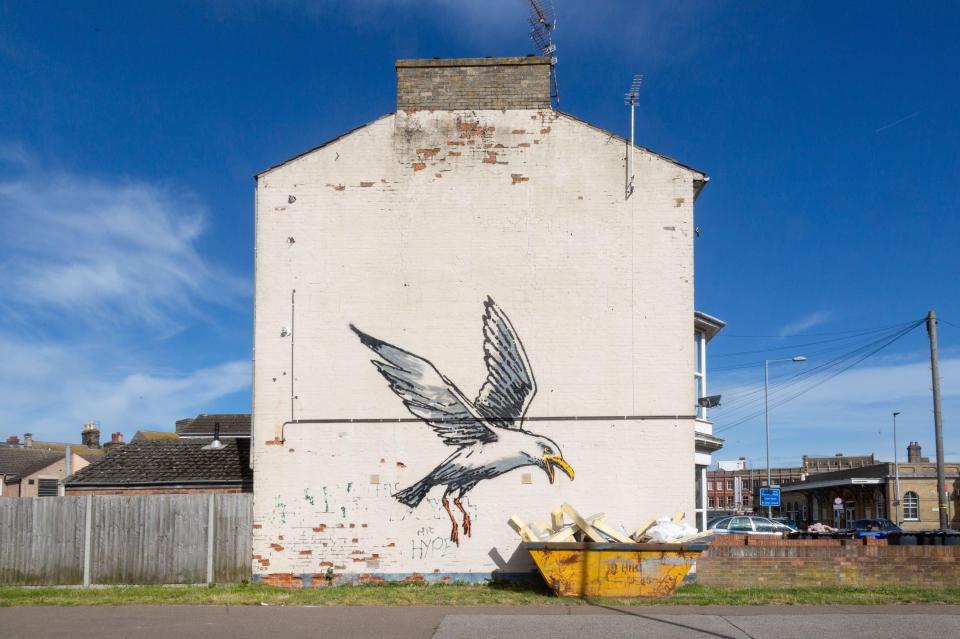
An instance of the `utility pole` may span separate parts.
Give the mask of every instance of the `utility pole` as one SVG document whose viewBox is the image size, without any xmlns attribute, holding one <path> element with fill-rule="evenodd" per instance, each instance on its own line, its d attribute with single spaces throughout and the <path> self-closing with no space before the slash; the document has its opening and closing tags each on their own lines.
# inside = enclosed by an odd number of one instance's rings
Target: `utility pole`
<svg viewBox="0 0 960 639">
<path fill-rule="evenodd" d="M 945 479 L 943 447 L 940 382 L 937 345 L 936 318 L 935 311 L 929 310 L 927 318 L 927 328 L 930 344 L 931 367 L 935 433 L 937 468 L 937 487 L 940 530 L 949 528 Z"/>
<path fill-rule="evenodd" d="M 893 436 L 894 452 L 895 474 L 895 486 L 896 494 L 893 503 L 895 510 L 895 514 L 894 523 L 899 527 L 901 523 L 900 508 L 900 486 L 897 439 L 896 434 L 896 418 L 901 412 L 897 411 L 892 413 L 893 419 Z"/>
</svg>

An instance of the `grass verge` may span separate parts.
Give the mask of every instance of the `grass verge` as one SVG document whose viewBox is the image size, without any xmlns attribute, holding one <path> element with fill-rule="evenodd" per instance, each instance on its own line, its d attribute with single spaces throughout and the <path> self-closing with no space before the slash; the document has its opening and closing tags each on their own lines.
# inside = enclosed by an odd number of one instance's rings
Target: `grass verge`
<svg viewBox="0 0 960 639">
<path fill-rule="evenodd" d="M 544 588 L 495 584 L 483 585 L 426 585 L 392 584 L 300 590 L 289 590 L 257 585 L 237 584 L 208 586 L 119 586 L 88 589 L 57 587 L 26 588 L 20 587 L 0 587 L 0 607 L 23 606 L 152 605 L 456 605 L 585 605 L 590 603 L 636 606 L 655 604 L 687 605 L 856 605 L 923 603 L 960 603 L 960 588 L 813 588 L 791 589 L 755 588 L 745 589 L 719 588 L 692 585 L 682 587 L 670 599 L 610 599 L 586 600 L 557 598 Z"/>
</svg>

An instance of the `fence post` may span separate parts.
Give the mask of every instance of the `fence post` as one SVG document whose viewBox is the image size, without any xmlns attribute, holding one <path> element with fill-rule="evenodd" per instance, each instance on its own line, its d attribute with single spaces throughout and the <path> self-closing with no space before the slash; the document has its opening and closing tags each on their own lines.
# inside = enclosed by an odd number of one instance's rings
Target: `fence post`
<svg viewBox="0 0 960 639">
<path fill-rule="evenodd" d="M 91 561 L 92 539 L 92 524 L 93 492 L 87 494 L 86 498 L 84 538 L 83 565 L 83 588 L 89 588 L 91 584 Z"/>
<path fill-rule="evenodd" d="M 207 542 L 207 561 L 206 566 L 207 584 L 214 583 L 214 563 L 215 509 L 215 493 L 210 492 L 208 502 L 208 519 Z"/>
</svg>

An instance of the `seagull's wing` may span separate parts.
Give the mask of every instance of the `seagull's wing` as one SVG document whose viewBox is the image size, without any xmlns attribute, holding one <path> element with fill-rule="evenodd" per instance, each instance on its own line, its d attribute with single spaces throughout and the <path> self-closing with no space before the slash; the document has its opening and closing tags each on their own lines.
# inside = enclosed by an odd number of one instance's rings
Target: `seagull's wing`
<svg viewBox="0 0 960 639">
<path fill-rule="evenodd" d="M 485 312 L 483 317 L 484 359 L 488 374 L 474 403 L 477 409 L 495 425 L 506 428 L 521 429 L 521 422 L 536 392 L 536 384 L 529 361 L 522 344 L 506 314 L 488 297 L 484 304 Z"/>
<path fill-rule="evenodd" d="M 466 446 L 479 442 L 486 443 L 497 441 L 497 435 L 484 423 L 483 418 L 454 384 L 440 373 L 428 360 L 366 334 L 351 325 L 351 329 L 358 335 L 362 342 L 385 361 L 371 360 L 412 414 L 429 424 L 447 445 Z"/>
</svg>

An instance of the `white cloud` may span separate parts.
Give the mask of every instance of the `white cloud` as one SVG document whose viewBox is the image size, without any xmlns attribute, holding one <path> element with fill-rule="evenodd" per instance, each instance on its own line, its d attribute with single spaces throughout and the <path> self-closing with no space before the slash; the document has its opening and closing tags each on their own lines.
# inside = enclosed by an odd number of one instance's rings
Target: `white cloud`
<svg viewBox="0 0 960 639">
<path fill-rule="evenodd" d="M 195 196 L 172 186 L 140 180 L 95 178 L 76 173 L 48 172 L 32 159 L 18 173 L 0 174 L 0 365 L 0 424 L 5 435 L 32 432 L 41 440 L 77 441 L 83 421 L 99 420 L 104 432 L 121 431 L 129 434 L 141 427 L 171 429 L 176 419 L 230 404 L 249 408 L 248 398 L 240 394 L 250 386 L 250 364 L 233 353 L 225 356 L 196 349 L 197 331 L 180 341 L 177 332 L 192 322 L 200 333 L 213 327 L 202 320 L 215 309 L 226 312 L 242 309 L 248 294 L 244 279 L 222 269 L 199 245 L 206 226 L 207 211 Z M 152 353 L 161 342 L 164 360 L 201 362 L 172 369 L 158 366 Z"/>
<path fill-rule="evenodd" d="M 777 406 L 777 401 L 799 389 L 777 391 L 776 379 L 771 387 L 771 429 L 772 447 L 781 463 L 799 464 L 801 454 L 851 454 L 874 453 L 882 460 L 892 460 L 892 411 L 901 411 L 898 421 L 898 447 L 902 457 L 907 441 L 915 440 L 924 445 L 925 454 L 932 456 L 934 451 L 931 381 L 929 361 L 915 358 L 913 361 L 852 369 L 782 406 Z M 716 458 L 747 456 L 755 462 L 763 460 L 763 401 L 762 386 L 743 374 L 714 376 L 712 391 L 721 392 L 729 401 L 709 415 L 719 428 L 755 413 L 759 415 L 732 429 L 717 433 L 728 439 L 725 448 Z M 960 412 L 960 358 L 949 357 L 940 361 L 945 443 L 948 458 L 960 461 L 960 441 L 955 421 Z M 747 393 L 753 394 L 737 403 L 736 396 L 742 397 Z"/>
<path fill-rule="evenodd" d="M 828 311 L 817 311 L 787 324 L 780 329 L 779 334 L 782 338 L 798 334 L 829 321 L 833 315 Z"/>
<path fill-rule="evenodd" d="M 107 181 L 73 174 L 32 171 L 0 182 L 0 294 L 5 302 L 0 310 L 21 315 L 48 312 L 68 315 L 72 322 L 120 323 L 134 320 L 174 329 L 183 317 L 198 312 L 195 300 L 233 304 L 245 295 L 241 279 L 221 271 L 202 255 L 197 244 L 205 225 L 205 209 L 191 194 L 154 184 L 132 180 Z"/>
<path fill-rule="evenodd" d="M 3 355 L 4 366 L 0 368 L 0 393 L 5 399 L 0 405 L 0 421 L 6 434 L 34 433 L 38 440 L 79 441 L 80 428 L 85 421 L 96 420 L 101 422 L 103 432 L 121 431 L 131 435 L 138 427 L 171 430 L 176 419 L 209 411 L 214 402 L 249 388 L 251 376 L 249 361 L 231 361 L 198 370 L 184 372 L 158 371 L 145 366 L 140 367 L 142 372 L 125 372 L 104 356 L 111 350 L 109 344 L 75 346 L 65 344 L 24 342 L 0 337 L 0 351 Z"/>
</svg>

